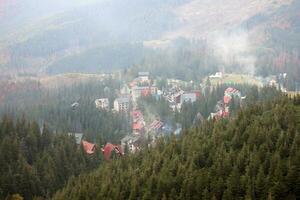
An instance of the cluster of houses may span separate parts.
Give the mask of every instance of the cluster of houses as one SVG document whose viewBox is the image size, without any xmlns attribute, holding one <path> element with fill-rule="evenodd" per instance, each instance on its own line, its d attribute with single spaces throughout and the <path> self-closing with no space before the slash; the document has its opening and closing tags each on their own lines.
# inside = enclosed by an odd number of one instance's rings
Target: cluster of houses
<svg viewBox="0 0 300 200">
<path fill-rule="evenodd" d="M 192 91 L 187 92 L 183 90 L 179 87 L 177 86 L 172 87 L 172 88 L 164 90 L 162 95 L 165 100 L 169 102 L 170 107 L 173 111 L 178 110 L 179 112 L 183 103 L 194 103 L 200 97 L 201 93 L 201 91 L 200 90 Z"/>
<path fill-rule="evenodd" d="M 85 140 L 83 140 L 83 133 L 68 133 L 68 136 L 73 137 L 74 137 L 75 140 L 78 147 L 82 147 L 86 154 L 91 155 L 96 154 L 97 149 L 97 145 L 93 143 L 91 143 Z M 110 160 L 113 155 L 122 156 L 124 155 L 123 151 L 120 145 L 116 145 L 109 143 L 107 143 L 102 149 L 101 147 L 101 152 L 102 152 L 104 157 L 106 160 Z"/>
<path fill-rule="evenodd" d="M 246 98 L 241 96 L 241 92 L 238 90 L 232 87 L 228 87 L 224 92 L 224 96 L 222 100 L 218 101 L 216 106 L 215 109 L 216 112 L 210 114 L 209 119 L 214 119 L 214 120 L 218 119 L 227 118 L 230 116 L 230 103 L 231 103 L 233 99 L 238 99 L 238 100 Z"/>
</svg>

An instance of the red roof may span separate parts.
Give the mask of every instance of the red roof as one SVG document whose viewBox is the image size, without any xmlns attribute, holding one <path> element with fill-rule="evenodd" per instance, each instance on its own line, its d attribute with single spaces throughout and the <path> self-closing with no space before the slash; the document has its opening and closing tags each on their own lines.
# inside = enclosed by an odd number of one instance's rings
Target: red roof
<svg viewBox="0 0 300 200">
<path fill-rule="evenodd" d="M 225 104 L 229 104 L 231 102 L 232 98 L 231 96 L 225 95 L 224 98 L 224 102 Z"/>
<path fill-rule="evenodd" d="M 91 154 L 95 153 L 96 147 L 96 145 L 83 140 L 82 143 L 84 149 L 87 154 Z"/>
<path fill-rule="evenodd" d="M 141 93 L 143 97 L 146 97 L 151 95 L 151 89 L 150 88 L 147 88 L 143 89 Z"/>
<path fill-rule="evenodd" d="M 238 92 L 240 91 L 234 88 L 230 87 L 226 89 L 224 93 L 226 94 L 227 93 L 233 94 Z"/>
<path fill-rule="evenodd" d="M 106 160 L 110 160 L 111 153 L 114 151 L 119 155 L 121 156 L 125 154 L 124 153 L 122 149 L 119 145 L 114 145 L 110 143 L 107 143 L 103 149 L 102 150 L 104 157 Z"/>
<path fill-rule="evenodd" d="M 143 125 L 140 123 L 133 123 L 132 128 L 134 130 L 142 130 L 143 129 Z"/>
<path fill-rule="evenodd" d="M 137 111 L 133 111 L 132 114 L 132 115 L 134 119 L 138 119 L 142 117 L 143 117 L 143 116 L 140 110 L 135 110 Z"/>
<path fill-rule="evenodd" d="M 200 98 L 201 96 L 201 91 L 199 90 L 194 90 L 193 93 L 195 93 L 197 98 Z"/>
<path fill-rule="evenodd" d="M 150 124 L 148 129 L 150 130 L 148 131 L 153 130 L 158 130 L 163 127 L 164 124 L 162 124 L 164 123 L 158 120 L 153 121 L 151 124 Z"/>
</svg>

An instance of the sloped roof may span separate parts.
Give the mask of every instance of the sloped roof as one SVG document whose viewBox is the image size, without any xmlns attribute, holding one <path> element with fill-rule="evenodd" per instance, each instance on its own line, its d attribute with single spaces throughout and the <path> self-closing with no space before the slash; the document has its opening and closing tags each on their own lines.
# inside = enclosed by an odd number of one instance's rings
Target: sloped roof
<svg viewBox="0 0 300 200">
<path fill-rule="evenodd" d="M 163 127 L 164 123 L 158 120 L 154 120 L 149 126 L 148 129 L 149 131 L 154 130 L 158 130 Z"/>
<path fill-rule="evenodd" d="M 134 130 L 142 130 L 143 129 L 143 125 L 140 123 L 133 123 L 132 128 Z"/>
<path fill-rule="evenodd" d="M 92 143 L 90 143 L 86 141 L 83 140 L 82 143 L 84 149 L 87 154 L 91 154 L 95 153 L 95 149 L 96 145 Z"/>
<path fill-rule="evenodd" d="M 115 151 L 117 154 L 122 156 L 123 154 L 124 156 L 124 153 L 122 149 L 119 145 L 116 145 L 109 143 L 108 142 L 102 150 L 104 157 L 106 160 L 110 160 L 110 158 L 112 151 Z"/>
<path fill-rule="evenodd" d="M 225 104 L 229 104 L 231 102 L 232 98 L 231 96 L 225 95 L 224 98 L 224 102 Z"/>
</svg>

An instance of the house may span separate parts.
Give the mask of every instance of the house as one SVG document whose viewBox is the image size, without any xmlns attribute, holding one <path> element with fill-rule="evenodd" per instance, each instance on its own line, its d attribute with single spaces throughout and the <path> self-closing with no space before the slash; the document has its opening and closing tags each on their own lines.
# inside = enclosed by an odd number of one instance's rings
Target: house
<svg viewBox="0 0 300 200">
<path fill-rule="evenodd" d="M 134 153 L 139 150 L 140 150 L 141 143 L 142 137 L 138 135 L 128 135 L 124 137 L 121 141 L 121 146 L 124 153 L 125 151 L 125 149 L 128 148 L 128 151 L 132 153 Z"/>
<path fill-rule="evenodd" d="M 164 97 L 169 103 L 173 103 L 177 104 L 181 102 L 181 97 L 184 93 L 184 91 L 180 89 L 176 88 L 173 88 L 169 91 L 165 91 L 164 96 Z"/>
<path fill-rule="evenodd" d="M 224 93 L 224 96 L 230 96 L 234 98 L 236 97 L 240 98 L 241 96 L 241 92 L 238 90 L 234 88 L 230 87 L 226 89 Z"/>
<path fill-rule="evenodd" d="M 112 155 L 112 153 L 116 153 L 116 155 L 121 156 L 125 155 L 124 154 L 124 153 L 120 145 L 116 145 L 109 143 L 108 143 L 101 149 L 104 156 L 105 160 L 110 160 Z"/>
<path fill-rule="evenodd" d="M 155 96 L 157 93 L 157 89 L 158 91 L 157 87 L 151 86 L 135 86 L 133 87 L 132 88 L 132 97 L 133 101 L 137 101 L 137 99 L 143 96 L 144 97 L 151 96 Z"/>
<path fill-rule="evenodd" d="M 109 99 L 107 98 L 103 98 L 101 99 L 97 99 L 95 100 L 95 104 L 97 109 L 108 110 L 109 108 Z"/>
<path fill-rule="evenodd" d="M 149 77 L 150 73 L 148 72 L 139 72 L 138 75 L 140 82 L 145 83 L 145 82 L 149 82 L 150 81 Z"/>
<path fill-rule="evenodd" d="M 132 113 L 133 122 L 143 121 L 144 119 L 143 120 L 143 115 L 141 111 L 140 110 L 136 110 L 132 112 Z"/>
<path fill-rule="evenodd" d="M 180 103 L 184 103 L 186 102 L 193 103 L 197 100 L 197 96 L 196 93 L 185 93 L 181 95 L 181 98 Z"/>
<path fill-rule="evenodd" d="M 223 99 L 225 105 L 226 103 L 226 105 L 230 104 L 230 103 L 232 99 L 232 97 L 227 95 L 225 95 Z"/>
<path fill-rule="evenodd" d="M 83 134 L 84 133 L 68 133 L 68 136 L 74 137 L 77 145 L 80 145 L 82 140 Z"/>
<path fill-rule="evenodd" d="M 140 122 L 136 122 L 132 124 L 132 126 L 133 134 L 138 135 L 138 134 L 142 134 L 144 131 L 144 125 L 145 125 L 143 121 L 138 121 Z"/>
<path fill-rule="evenodd" d="M 127 112 L 129 110 L 130 104 L 130 98 L 128 97 L 122 97 L 115 99 L 114 104 L 114 110 L 118 112 Z"/>
<path fill-rule="evenodd" d="M 83 140 L 82 143 L 84 151 L 88 154 L 94 154 L 96 150 L 96 145 L 92 143 L 90 143 L 86 141 Z"/>
<path fill-rule="evenodd" d="M 164 123 L 159 120 L 154 120 L 147 128 L 147 133 L 152 132 L 159 133 L 157 132 L 161 131 L 164 125 Z"/>
</svg>

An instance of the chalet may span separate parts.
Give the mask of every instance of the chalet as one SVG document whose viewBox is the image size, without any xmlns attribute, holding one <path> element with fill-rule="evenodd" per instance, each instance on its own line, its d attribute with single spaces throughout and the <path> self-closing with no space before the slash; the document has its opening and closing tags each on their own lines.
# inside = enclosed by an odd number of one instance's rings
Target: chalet
<svg viewBox="0 0 300 200">
<path fill-rule="evenodd" d="M 232 97 L 230 96 L 225 95 L 223 99 L 225 105 L 226 103 L 227 105 L 230 104 L 230 103 L 232 99 Z"/>
<path fill-rule="evenodd" d="M 139 122 L 134 122 L 132 125 L 133 134 L 138 135 L 143 133 L 144 131 L 144 127 L 145 125 L 143 121 L 137 121 Z"/>
<path fill-rule="evenodd" d="M 122 97 L 115 99 L 114 104 L 114 110 L 118 112 L 127 112 L 129 109 L 130 105 L 130 101 L 129 97 Z"/>
<path fill-rule="evenodd" d="M 146 131 L 147 129 L 147 133 L 152 132 L 157 133 L 162 130 L 162 129 L 164 125 L 164 123 L 159 120 L 155 120 L 147 127 Z"/>
<path fill-rule="evenodd" d="M 83 133 L 68 133 L 69 136 L 74 137 L 77 145 L 80 145 L 82 141 Z"/>
<path fill-rule="evenodd" d="M 114 153 L 119 156 L 123 156 L 124 154 L 124 153 L 120 145 L 116 145 L 109 143 L 108 143 L 101 149 L 103 154 L 103 155 L 105 159 L 106 160 L 110 160 L 113 153 Z"/>
<path fill-rule="evenodd" d="M 108 110 L 109 108 L 109 102 L 108 98 L 103 98 L 101 99 L 97 99 L 95 100 L 95 104 L 97 109 Z"/>
<path fill-rule="evenodd" d="M 144 121 L 143 115 L 141 111 L 140 110 L 136 110 L 132 112 L 132 114 L 133 122 Z"/>
<path fill-rule="evenodd" d="M 86 141 L 83 140 L 82 143 L 84 151 L 88 154 L 94 154 L 96 151 L 96 145 L 92 143 L 90 143 Z"/>
</svg>

